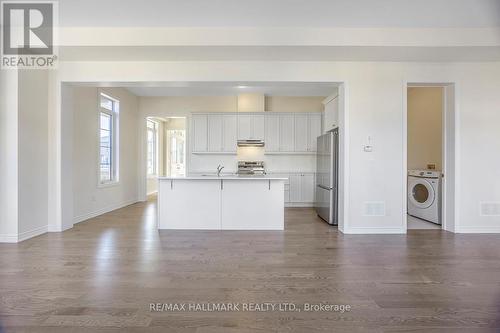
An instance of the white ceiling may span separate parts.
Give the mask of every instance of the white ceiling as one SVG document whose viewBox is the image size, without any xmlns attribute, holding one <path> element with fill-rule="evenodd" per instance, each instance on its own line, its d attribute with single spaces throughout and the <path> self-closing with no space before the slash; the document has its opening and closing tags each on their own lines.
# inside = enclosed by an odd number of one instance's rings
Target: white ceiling
<svg viewBox="0 0 500 333">
<path fill-rule="evenodd" d="M 260 93 L 269 96 L 312 96 L 325 97 L 330 95 L 337 90 L 337 85 L 333 83 L 277 83 L 264 83 L 254 82 L 250 83 L 240 82 L 180 82 L 176 83 L 155 84 L 153 83 L 148 84 L 134 85 L 129 84 L 124 87 L 137 96 L 146 96 L 150 97 L 157 96 L 234 96 L 243 93 Z"/>
<path fill-rule="evenodd" d="M 59 4 L 60 26 L 135 27 L 397 27 L 401 28 L 410 27 L 414 28 L 423 27 L 435 28 L 440 27 L 500 27 L 500 0 L 286 0 L 147 0 L 143 1 L 131 0 L 61 0 Z"/>
</svg>

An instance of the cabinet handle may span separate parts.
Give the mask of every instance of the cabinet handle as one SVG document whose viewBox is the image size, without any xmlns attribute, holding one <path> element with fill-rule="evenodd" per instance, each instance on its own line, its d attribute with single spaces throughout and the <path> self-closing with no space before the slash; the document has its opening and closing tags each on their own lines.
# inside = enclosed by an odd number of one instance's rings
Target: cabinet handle
<svg viewBox="0 0 500 333">
<path fill-rule="evenodd" d="M 270 189 L 271 191 L 271 180 L 268 180 L 269 191 Z"/>
<path fill-rule="evenodd" d="M 221 190 L 223 190 L 223 180 L 221 180 Z"/>
<path fill-rule="evenodd" d="M 173 179 L 171 179 L 171 191 L 173 188 Z"/>
</svg>

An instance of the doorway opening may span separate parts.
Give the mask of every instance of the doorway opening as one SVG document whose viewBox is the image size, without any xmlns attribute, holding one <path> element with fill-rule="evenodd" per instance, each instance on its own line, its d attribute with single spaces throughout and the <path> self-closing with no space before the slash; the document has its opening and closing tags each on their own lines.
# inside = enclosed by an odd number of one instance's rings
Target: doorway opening
<svg viewBox="0 0 500 333">
<path fill-rule="evenodd" d="M 158 190 L 158 177 L 178 177 L 185 176 L 186 172 L 186 117 L 146 117 L 146 158 L 147 188 L 147 195 L 155 194 Z"/>
<path fill-rule="evenodd" d="M 407 229 L 442 229 L 454 232 L 456 216 L 455 212 L 456 164 L 456 133 L 455 88 L 454 84 L 408 84 L 406 88 L 405 129 L 405 163 L 404 167 L 406 190 L 404 217 Z"/>
</svg>

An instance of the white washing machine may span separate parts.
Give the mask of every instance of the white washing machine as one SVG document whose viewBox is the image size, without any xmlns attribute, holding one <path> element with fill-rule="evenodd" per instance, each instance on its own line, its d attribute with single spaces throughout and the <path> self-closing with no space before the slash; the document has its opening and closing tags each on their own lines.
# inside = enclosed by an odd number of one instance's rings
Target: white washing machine
<svg viewBox="0 0 500 333">
<path fill-rule="evenodd" d="M 441 172 L 433 170 L 408 170 L 408 214 L 415 217 L 437 224 L 441 224 Z"/>
</svg>

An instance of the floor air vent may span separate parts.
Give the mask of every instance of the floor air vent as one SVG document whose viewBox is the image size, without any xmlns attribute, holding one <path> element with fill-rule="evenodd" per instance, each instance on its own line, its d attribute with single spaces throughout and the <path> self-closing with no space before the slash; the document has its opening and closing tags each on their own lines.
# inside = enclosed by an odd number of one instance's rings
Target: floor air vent
<svg viewBox="0 0 500 333">
<path fill-rule="evenodd" d="M 481 202 L 480 205 L 480 215 L 483 216 L 500 216 L 500 202 Z"/>
<path fill-rule="evenodd" d="M 364 216 L 385 216 L 386 214 L 385 202 L 364 202 Z"/>
</svg>

